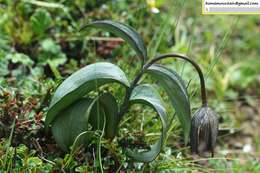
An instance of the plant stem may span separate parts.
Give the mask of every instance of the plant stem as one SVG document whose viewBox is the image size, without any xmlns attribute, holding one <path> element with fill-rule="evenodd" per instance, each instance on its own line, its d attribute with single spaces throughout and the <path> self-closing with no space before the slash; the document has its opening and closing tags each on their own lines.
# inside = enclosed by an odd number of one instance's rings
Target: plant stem
<svg viewBox="0 0 260 173">
<path fill-rule="evenodd" d="M 122 105 L 119 113 L 119 117 L 122 118 L 122 117 L 126 112 L 129 106 L 129 100 L 132 92 L 135 87 L 136 86 L 143 75 L 149 67 L 158 61 L 163 60 L 161 59 L 171 58 L 178 59 L 176 58 L 182 59 L 192 64 L 196 70 L 199 76 L 200 80 L 201 90 L 201 94 L 202 104 L 203 106 L 207 106 L 207 98 L 206 93 L 205 82 L 203 74 L 201 69 L 197 63 L 191 59 L 184 55 L 172 53 L 173 54 L 164 54 L 154 58 L 144 65 L 140 72 L 139 72 L 135 78 L 132 82 L 129 89 L 126 92 L 126 94 Z"/>
<path fill-rule="evenodd" d="M 120 120 L 127 111 L 129 107 L 129 101 L 133 90 L 141 78 L 144 73 L 146 68 L 145 67 L 146 65 L 143 66 L 143 67 L 134 79 L 130 85 L 129 89 L 127 91 L 126 89 L 126 94 L 124 98 L 124 100 L 120 109 L 119 114 L 119 115 Z"/>
<path fill-rule="evenodd" d="M 174 53 L 170 54 L 164 54 L 157 57 L 153 59 L 149 62 L 145 66 L 146 69 L 150 67 L 151 65 L 160 60 L 168 58 L 172 58 L 177 59 L 177 58 L 182 59 L 188 62 L 192 65 L 193 65 L 197 72 L 199 76 L 200 80 L 201 90 L 201 94 L 202 104 L 203 106 L 207 106 L 207 98 L 206 93 L 205 82 L 203 74 L 201 69 L 197 63 L 191 59 L 184 55 L 179 54 L 175 54 Z"/>
</svg>

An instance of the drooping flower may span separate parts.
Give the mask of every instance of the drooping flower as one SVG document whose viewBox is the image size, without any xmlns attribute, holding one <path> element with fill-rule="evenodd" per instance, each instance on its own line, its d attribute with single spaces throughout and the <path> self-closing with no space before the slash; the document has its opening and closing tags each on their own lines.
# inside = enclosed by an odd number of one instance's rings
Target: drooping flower
<svg viewBox="0 0 260 173">
<path fill-rule="evenodd" d="M 218 115 L 212 109 L 207 106 L 202 106 L 200 109 L 195 112 L 191 122 L 191 132 L 190 137 L 191 151 L 200 155 L 201 155 L 205 152 L 211 152 L 213 158 L 214 154 L 214 149 L 218 132 Z"/>
</svg>

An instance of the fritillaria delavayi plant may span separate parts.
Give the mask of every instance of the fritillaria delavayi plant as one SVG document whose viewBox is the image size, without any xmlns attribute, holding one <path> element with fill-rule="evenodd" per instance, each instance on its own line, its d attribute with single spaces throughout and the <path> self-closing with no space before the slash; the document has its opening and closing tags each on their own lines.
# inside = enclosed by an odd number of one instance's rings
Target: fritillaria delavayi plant
<svg viewBox="0 0 260 173">
<path fill-rule="evenodd" d="M 184 135 L 185 144 L 187 144 L 190 136 L 190 140 L 192 151 L 199 153 L 204 150 L 213 150 L 216 139 L 217 131 L 217 120 L 214 114 L 207 106 L 204 78 L 202 73 L 198 65 L 194 61 L 183 55 L 177 54 L 163 54 L 148 61 L 146 46 L 138 33 L 132 28 L 122 23 L 105 20 L 93 22 L 85 26 L 80 30 L 85 30 L 89 28 L 95 28 L 104 30 L 112 33 L 121 38 L 132 47 L 141 59 L 142 67 L 132 82 L 129 82 L 124 73 L 118 66 L 107 62 L 100 62 L 88 65 L 77 71 L 67 78 L 57 89 L 53 95 L 45 121 L 46 129 L 51 128 L 54 137 L 59 147 L 65 151 L 68 151 L 70 146 L 81 145 L 86 146 L 91 138 L 91 131 L 100 130 L 104 130 L 104 136 L 108 139 L 112 139 L 115 137 L 119 127 L 119 122 L 132 105 L 137 103 L 147 105 L 156 111 L 161 123 L 161 134 L 159 138 L 150 148 L 150 150 L 141 152 L 129 150 L 127 152 L 128 156 L 140 162 L 149 162 L 155 159 L 159 153 L 165 140 L 168 129 L 170 126 L 167 113 L 162 100 L 154 85 L 140 83 L 140 79 L 146 74 L 151 75 L 166 92 L 180 122 Z M 197 112 L 191 121 L 189 96 L 186 87 L 181 77 L 174 71 L 164 66 L 157 64 L 158 61 L 167 58 L 177 58 L 182 59 L 192 64 L 199 74 L 201 85 L 201 91 L 203 103 L 201 110 Z M 125 88 L 125 95 L 122 103 L 119 105 L 114 95 L 108 92 L 100 93 L 94 98 L 89 93 L 104 85 L 111 83 L 117 83 L 121 85 Z"/>
</svg>

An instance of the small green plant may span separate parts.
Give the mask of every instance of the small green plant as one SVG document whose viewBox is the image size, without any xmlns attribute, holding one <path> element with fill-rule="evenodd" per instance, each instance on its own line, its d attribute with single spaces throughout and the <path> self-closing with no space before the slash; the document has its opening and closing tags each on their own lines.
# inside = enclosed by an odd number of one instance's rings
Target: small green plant
<svg viewBox="0 0 260 173">
<path fill-rule="evenodd" d="M 105 20 L 106 21 L 96 21 L 86 25 L 81 30 L 92 27 L 102 29 L 112 33 L 120 37 L 132 47 L 141 59 L 142 67 L 131 83 L 129 82 L 124 73 L 118 66 L 107 62 L 94 63 L 83 68 L 74 73 L 63 82 L 56 90 L 50 104 L 45 123 L 47 131 L 51 127 L 53 135 L 59 147 L 67 152 L 71 146 L 86 145 L 94 134 L 89 131 L 101 130 L 104 132 L 104 136 L 109 139 L 113 139 L 116 135 L 120 121 L 132 104 L 138 103 L 147 105 L 153 108 L 157 113 L 162 124 L 161 134 L 157 142 L 147 151 L 138 152 L 130 150 L 126 151 L 128 155 L 138 161 L 143 162 L 148 162 L 154 160 L 159 153 L 166 138 L 167 131 L 170 126 L 166 110 L 159 94 L 152 84 L 141 84 L 140 80 L 146 72 L 158 81 L 168 95 L 172 105 L 179 120 L 184 133 L 184 140 L 186 145 L 189 140 L 189 136 L 191 136 L 191 141 L 192 151 L 199 153 L 205 150 L 209 150 L 213 152 L 213 148 L 216 140 L 218 123 L 216 115 L 212 110 L 208 111 L 206 95 L 204 78 L 201 69 L 194 61 L 183 55 L 177 54 L 163 54 L 148 61 L 146 46 L 138 33 L 132 28 L 124 24 Z M 202 106 L 200 113 L 196 113 L 192 121 L 191 119 L 189 98 L 186 87 L 181 77 L 174 71 L 162 65 L 156 64 L 159 61 L 168 58 L 179 58 L 191 63 L 199 74 L 201 86 Z M 109 92 L 98 93 L 95 98 L 93 93 L 102 86 L 114 82 L 119 84 L 125 87 L 125 96 L 121 105 L 118 105 L 115 97 Z"/>
</svg>

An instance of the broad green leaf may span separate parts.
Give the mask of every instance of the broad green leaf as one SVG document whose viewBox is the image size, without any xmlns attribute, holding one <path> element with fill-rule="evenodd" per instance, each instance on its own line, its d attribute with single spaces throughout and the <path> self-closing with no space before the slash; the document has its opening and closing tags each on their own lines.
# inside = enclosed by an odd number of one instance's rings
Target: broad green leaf
<svg viewBox="0 0 260 173">
<path fill-rule="evenodd" d="M 52 132 L 55 139 L 58 145 L 62 150 L 67 151 L 69 148 L 73 143 L 77 136 L 81 133 L 88 130 L 88 124 L 89 114 L 87 114 L 87 111 L 92 102 L 92 100 L 88 98 L 84 98 L 84 99 L 79 100 L 63 110 L 58 115 L 53 121 L 52 126 Z M 79 144 L 83 144 L 87 142 L 87 141 L 82 139 L 76 143 Z"/>
<path fill-rule="evenodd" d="M 91 124 L 92 128 L 92 130 L 101 130 L 103 129 L 105 114 L 103 107 L 100 104 L 100 99 L 98 99 L 97 101 L 96 99 L 94 106 L 93 104 L 93 109 L 91 111 L 91 115 L 92 115 L 94 116 L 90 116 L 89 123 Z"/>
<path fill-rule="evenodd" d="M 35 33 L 40 34 L 42 34 L 50 25 L 52 21 L 51 16 L 47 10 L 40 8 L 41 9 L 37 9 L 34 14 L 30 17 L 32 27 Z"/>
<path fill-rule="evenodd" d="M 147 72 L 157 79 L 159 83 L 165 90 L 168 95 L 173 107 L 175 110 L 178 118 L 181 124 L 182 128 L 184 132 L 184 139 L 186 144 L 187 144 L 189 137 L 191 120 L 190 111 L 190 105 L 186 87 L 185 86 L 183 81 L 179 75 L 174 71 L 163 66 L 159 65 L 153 65 L 147 69 Z"/>
<path fill-rule="evenodd" d="M 160 96 L 155 89 L 150 85 L 146 84 L 144 85 L 140 85 L 135 88 L 134 89 L 130 99 L 130 103 L 132 104 L 137 103 L 145 104 L 152 107 L 157 113 L 161 121 L 162 126 L 161 133 L 160 137 L 156 143 L 152 145 L 150 150 L 145 152 L 138 152 L 128 151 L 128 155 L 138 161 L 143 162 L 149 162 L 155 159 L 158 155 L 161 150 L 163 143 L 165 139 L 168 128 L 167 121 L 167 116 L 166 111 L 161 100 Z"/>
<path fill-rule="evenodd" d="M 118 130 L 119 121 L 120 119 L 118 112 L 118 106 L 115 98 L 112 94 L 108 93 L 104 93 L 100 99 L 101 106 L 104 108 L 106 118 L 105 133 L 105 137 L 110 139 L 114 138 Z"/>
<path fill-rule="evenodd" d="M 87 144 L 87 140 L 89 137 L 90 132 L 88 128 L 88 124 L 91 124 L 93 128 L 92 130 L 102 130 L 104 122 L 104 118 L 106 118 L 105 131 L 106 138 L 112 138 L 116 135 L 117 128 L 119 121 L 117 104 L 115 98 L 109 93 L 104 93 L 99 96 L 95 99 L 86 98 L 79 100 L 68 107 L 61 111 L 53 121 L 52 126 L 52 132 L 57 143 L 59 147 L 61 147 L 66 152 L 73 143 L 73 148 L 78 147 L 76 146 Z M 89 133 L 83 133 L 87 131 Z M 85 135 L 80 135 L 82 133 Z"/>
<path fill-rule="evenodd" d="M 88 27 L 92 27 L 99 28 L 112 33 L 119 37 L 120 37 L 124 40 L 129 44 L 130 44 L 132 48 L 136 51 L 137 55 L 141 57 L 142 59 L 143 65 L 147 58 L 147 50 L 145 45 L 141 37 L 133 28 L 122 23 L 106 20 L 101 20 L 99 21 L 95 21 L 91 23 L 84 26 L 81 30 L 82 30 Z"/>
<path fill-rule="evenodd" d="M 103 93 L 105 94 L 100 95 L 99 99 L 98 99 L 96 104 L 93 107 L 93 109 L 91 115 L 95 115 L 94 116 L 90 116 L 90 122 L 93 127 L 96 131 L 96 129 L 102 130 L 104 122 L 104 118 L 106 118 L 105 131 L 105 137 L 108 138 L 113 139 L 116 134 L 118 127 L 119 121 L 118 110 L 118 106 L 116 100 L 112 94 L 108 93 Z"/>
<path fill-rule="evenodd" d="M 81 98 L 88 93 L 107 83 L 116 82 L 121 84 L 125 86 L 125 87 L 129 87 L 129 83 L 123 71 L 117 66 L 111 63 L 101 62 L 102 63 L 97 63 L 89 65 L 79 70 L 74 73 L 63 82 L 57 89 L 53 97 L 45 121 L 47 129 L 49 125 L 59 112 L 64 109 L 77 100 Z"/>
</svg>

